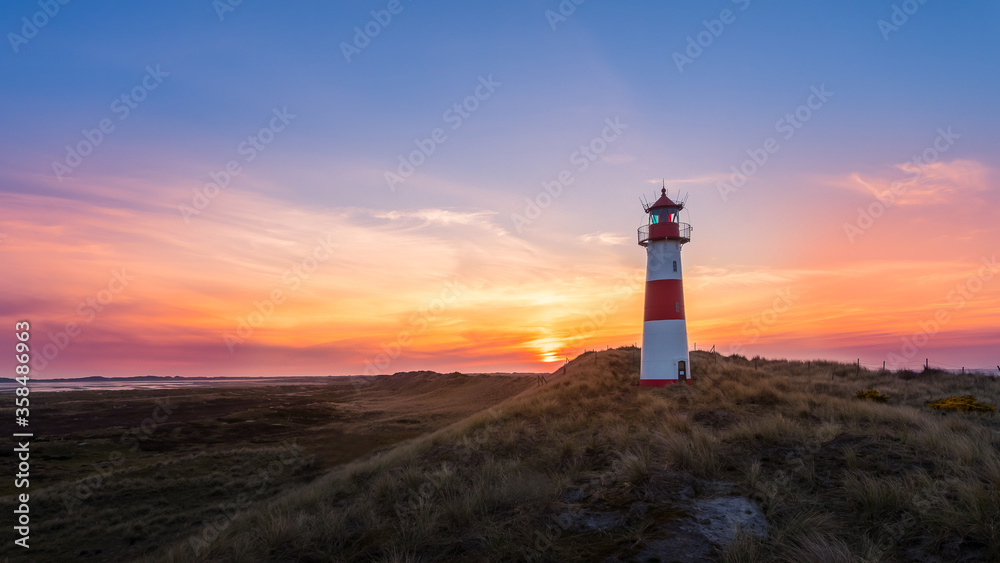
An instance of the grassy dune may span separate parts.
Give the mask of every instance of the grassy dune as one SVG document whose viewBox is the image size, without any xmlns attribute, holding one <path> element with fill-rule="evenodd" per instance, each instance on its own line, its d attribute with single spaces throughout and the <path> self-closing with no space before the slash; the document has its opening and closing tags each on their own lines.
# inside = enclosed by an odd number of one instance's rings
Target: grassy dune
<svg viewBox="0 0 1000 563">
<path fill-rule="evenodd" d="M 927 409 L 926 401 L 971 394 L 988 403 L 1000 405 L 1000 382 L 993 378 L 932 373 L 897 376 L 819 362 L 758 361 L 758 369 L 745 359 L 693 354 L 695 387 L 636 388 L 638 352 L 634 347 L 583 355 L 570 363 L 564 375 L 452 425 L 334 469 L 322 477 L 237 514 L 200 539 L 183 541 L 149 559 L 153 561 L 394 561 L 448 560 L 625 561 L 942 561 L 1000 560 L 1000 423 L 996 414 L 944 413 Z M 707 537 L 697 530 L 717 529 L 705 507 L 749 499 L 766 519 L 766 527 Z M 889 397 L 886 403 L 857 399 L 856 393 L 873 387 Z"/>
<path fill-rule="evenodd" d="M 31 507 L 31 556 L 39 561 L 131 561 L 169 545 L 186 543 L 189 538 L 210 535 L 233 519 L 281 494 L 312 482 L 336 466 L 452 424 L 533 386 L 532 378 L 423 373 L 367 378 L 335 378 L 328 384 L 123 391 L 88 391 L 32 394 Z M 0 545 L 0 556 L 20 561 L 25 553 L 10 540 Z M 0 494 L 6 506 L 14 506 L 12 478 L 0 484 Z M 1 454 L 13 468 L 13 451 L 9 448 Z"/>
</svg>

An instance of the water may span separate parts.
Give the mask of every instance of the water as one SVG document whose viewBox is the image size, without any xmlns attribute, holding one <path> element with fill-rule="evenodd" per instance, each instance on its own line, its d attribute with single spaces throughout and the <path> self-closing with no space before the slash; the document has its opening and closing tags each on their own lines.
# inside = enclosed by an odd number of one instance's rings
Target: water
<svg viewBox="0 0 1000 563">
<path fill-rule="evenodd" d="M 194 378 L 161 378 L 141 379 L 119 378 L 89 379 L 33 379 L 29 381 L 29 387 L 32 392 L 88 391 L 177 389 L 199 387 L 241 387 L 267 385 L 319 385 L 332 383 L 333 376 L 315 376 L 313 377 L 298 377 Z M 20 384 L 11 379 L 2 378 L 0 382 L 0 394 L 11 394 Z"/>
</svg>

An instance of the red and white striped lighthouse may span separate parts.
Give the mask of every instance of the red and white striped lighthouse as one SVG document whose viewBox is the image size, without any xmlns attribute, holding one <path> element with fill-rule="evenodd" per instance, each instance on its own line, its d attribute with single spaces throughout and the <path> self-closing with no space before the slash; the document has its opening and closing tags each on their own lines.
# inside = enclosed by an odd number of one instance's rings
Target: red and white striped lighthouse
<svg viewBox="0 0 1000 563">
<path fill-rule="evenodd" d="M 679 213 L 684 203 L 676 203 L 669 199 L 664 188 L 659 199 L 651 205 L 644 207 L 648 215 L 648 223 L 638 229 L 638 243 L 646 248 L 647 258 L 643 336 L 641 357 L 640 386 L 663 386 L 680 382 L 691 384 L 682 283 L 681 246 L 690 240 L 691 225 L 679 222 Z"/>
</svg>

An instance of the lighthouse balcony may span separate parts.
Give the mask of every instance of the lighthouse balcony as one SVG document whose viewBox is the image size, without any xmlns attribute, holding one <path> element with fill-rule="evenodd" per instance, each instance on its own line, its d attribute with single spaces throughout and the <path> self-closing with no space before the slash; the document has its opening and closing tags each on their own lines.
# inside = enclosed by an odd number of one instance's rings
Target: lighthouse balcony
<svg viewBox="0 0 1000 563">
<path fill-rule="evenodd" d="M 690 241 L 691 225 L 686 223 L 668 222 L 664 223 L 657 223 L 641 226 L 638 230 L 638 244 L 646 247 L 651 240 L 656 240 L 667 239 L 680 241 L 682 244 Z"/>
</svg>

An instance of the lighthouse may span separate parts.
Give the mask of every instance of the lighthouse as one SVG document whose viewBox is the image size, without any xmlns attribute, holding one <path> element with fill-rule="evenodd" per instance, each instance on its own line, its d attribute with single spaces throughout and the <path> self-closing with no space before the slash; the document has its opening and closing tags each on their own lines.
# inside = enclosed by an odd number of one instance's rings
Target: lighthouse
<svg viewBox="0 0 1000 563">
<path fill-rule="evenodd" d="M 684 203 L 676 203 L 669 198 L 664 187 L 660 197 L 651 205 L 643 205 L 649 221 L 638 229 L 638 244 L 646 248 L 647 258 L 643 331 L 640 377 L 639 385 L 657 387 L 682 382 L 691 384 L 682 282 L 681 247 L 690 240 L 691 225 L 679 222 L 679 215 Z"/>
</svg>

